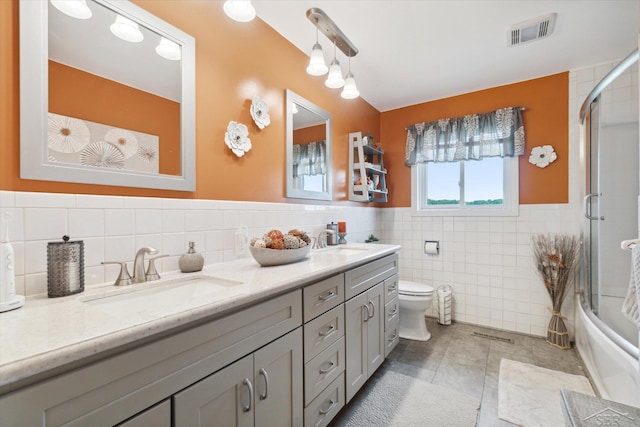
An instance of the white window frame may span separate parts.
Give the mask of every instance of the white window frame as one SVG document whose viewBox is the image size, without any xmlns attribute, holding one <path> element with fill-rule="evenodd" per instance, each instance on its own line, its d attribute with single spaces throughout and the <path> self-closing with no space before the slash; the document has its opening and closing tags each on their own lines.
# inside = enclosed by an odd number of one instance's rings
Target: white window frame
<svg viewBox="0 0 640 427">
<path fill-rule="evenodd" d="M 413 215 L 418 216 L 518 216 L 519 212 L 519 156 L 514 157 L 504 157 L 503 170 L 503 203 L 501 206 L 489 205 L 462 205 L 454 207 L 448 206 L 437 206 L 420 209 L 420 202 L 426 195 L 426 179 L 428 163 L 424 164 L 427 168 L 417 165 L 411 166 L 411 185 L 412 189 L 411 202 Z M 462 180 L 461 185 L 461 193 L 464 189 Z"/>
</svg>

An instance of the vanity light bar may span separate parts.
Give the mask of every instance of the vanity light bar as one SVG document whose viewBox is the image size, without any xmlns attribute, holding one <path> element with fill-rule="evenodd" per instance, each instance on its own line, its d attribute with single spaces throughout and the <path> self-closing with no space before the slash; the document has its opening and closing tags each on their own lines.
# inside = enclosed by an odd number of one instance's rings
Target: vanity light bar
<svg viewBox="0 0 640 427">
<path fill-rule="evenodd" d="M 306 13 L 307 18 L 333 43 L 348 57 L 353 57 L 357 55 L 359 51 L 354 45 L 331 19 L 327 16 L 325 12 L 319 8 L 310 8 Z"/>
</svg>

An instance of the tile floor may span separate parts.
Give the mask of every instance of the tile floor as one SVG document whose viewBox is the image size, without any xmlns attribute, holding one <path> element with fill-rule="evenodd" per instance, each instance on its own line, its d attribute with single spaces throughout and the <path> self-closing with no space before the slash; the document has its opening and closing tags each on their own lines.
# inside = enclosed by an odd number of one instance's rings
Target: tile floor
<svg viewBox="0 0 640 427">
<path fill-rule="evenodd" d="M 510 426 L 514 425 L 498 419 L 498 380 L 500 359 L 505 358 L 578 375 L 587 375 L 575 350 L 560 350 L 546 344 L 545 339 L 460 323 L 444 326 L 438 324 L 435 319 L 427 318 L 427 326 L 433 337 L 427 343 L 402 339 L 382 366 L 376 372 L 354 398 L 338 415 L 330 425 L 336 427 L 345 425 L 354 411 L 367 394 L 375 385 L 375 377 L 381 377 L 388 369 L 481 398 L 481 405 L 477 423 L 477 427 Z M 473 332 L 513 339 L 513 344 L 491 339 L 473 336 Z"/>
</svg>

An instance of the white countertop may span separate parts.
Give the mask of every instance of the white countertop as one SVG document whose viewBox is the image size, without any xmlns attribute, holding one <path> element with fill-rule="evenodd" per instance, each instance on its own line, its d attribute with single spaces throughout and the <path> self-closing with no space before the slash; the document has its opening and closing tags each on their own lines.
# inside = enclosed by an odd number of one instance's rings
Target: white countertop
<svg viewBox="0 0 640 427">
<path fill-rule="evenodd" d="M 245 258 L 230 262 L 206 266 L 201 272 L 187 274 L 179 273 L 165 273 L 161 280 L 121 287 L 110 284 L 88 286 L 83 293 L 62 298 L 48 298 L 46 294 L 29 297 L 22 308 L 0 314 L 0 389 L 47 372 L 132 342 L 170 330 L 213 315 L 219 315 L 302 286 L 398 251 L 401 246 L 376 244 L 351 244 L 312 251 L 305 260 L 284 266 L 262 267 L 252 258 Z M 178 279 L 206 276 L 216 278 L 229 286 L 218 287 L 215 291 L 177 301 L 164 301 L 138 307 L 130 312 L 107 310 L 89 302 L 112 295 L 170 286 L 167 282 Z M 341 248 L 364 249 L 339 252 Z"/>
</svg>

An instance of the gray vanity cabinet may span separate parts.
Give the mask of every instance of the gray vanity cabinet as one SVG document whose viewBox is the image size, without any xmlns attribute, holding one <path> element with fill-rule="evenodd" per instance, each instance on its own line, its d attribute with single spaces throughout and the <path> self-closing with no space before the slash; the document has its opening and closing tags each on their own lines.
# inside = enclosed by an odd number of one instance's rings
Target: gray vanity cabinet
<svg viewBox="0 0 640 427">
<path fill-rule="evenodd" d="M 397 332 L 394 336 L 393 330 L 397 328 L 398 311 L 390 316 L 393 310 L 397 293 L 398 254 L 393 254 L 345 272 L 345 293 L 347 300 L 345 304 L 345 324 L 346 346 L 345 380 L 346 402 L 348 403 L 367 380 L 383 362 L 385 358 L 398 342 Z"/>
<path fill-rule="evenodd" d="M 264 407 L 266 412 L 274 412 L 285 418 L 294 415 L 287 414 L 284 408 L 298 408 L 293 423 L 275 423 L 281 426 L 302 424 L 302 340 L 299 328 L 302 324 L 302 299 L 300 289 L 288 293 L 151 341 L 36 383 L 0 397 L 0 424 L 13 427 L 28 426 L 110 426 L 122 423 L 137 426 L 137 417 L 151 417 L 156 423 L 146 425 L 161 426 L 162 409 L 154 411 L 158 404 L 202 381 L 247 358 L 250 362 L 238 375 L 243 379 L 248 378 L 255 384 L 256 400 L 255 408 Z M 264 384 L 258 373 L 263 367 L 269 377 L 269 397 L 261 403 L 258 394 L 264 392 Z M 271 411 L 271 403 L 286 394 L 291 401 L 274 403 L 278 409 Z M 228 385 L 223 381 L 215 387 L 222 394 L 228 391 Z M 288 387 L 287 391 L 277 390 L 281 387 Z M 217 410 L 216 417 L 223 416 Z M 171 421 L 170 415 L 165 421 Z"/>
<path fill-rule="evenodd" d="M 168 399 L 148 409 L 128 420 L 118 425 L 117 427 L 171 427 L 171 403 L 170 399 Z"/>
<path fill-rule="evenodd" d="M 383 284 L 380 283 L 350 300 L 345 303 L 346 320 L 345 318 L 347 339 L 346 346 L 346 400 L 348 403 L 370 376 L 382 363 L 385 357 L 384 324 Z"/>
<path fill-rule="evenodd" d="M 180 392 L 174 396 L 174 408 L 175 424 L 182 427 L 201 426 L 236 426 L 240 427 L 263 426 L 293 427 L 302 425 L 303 408 L 302 395 L 302 332 L 299 328 L 294 331 Z"/>
</svg>

